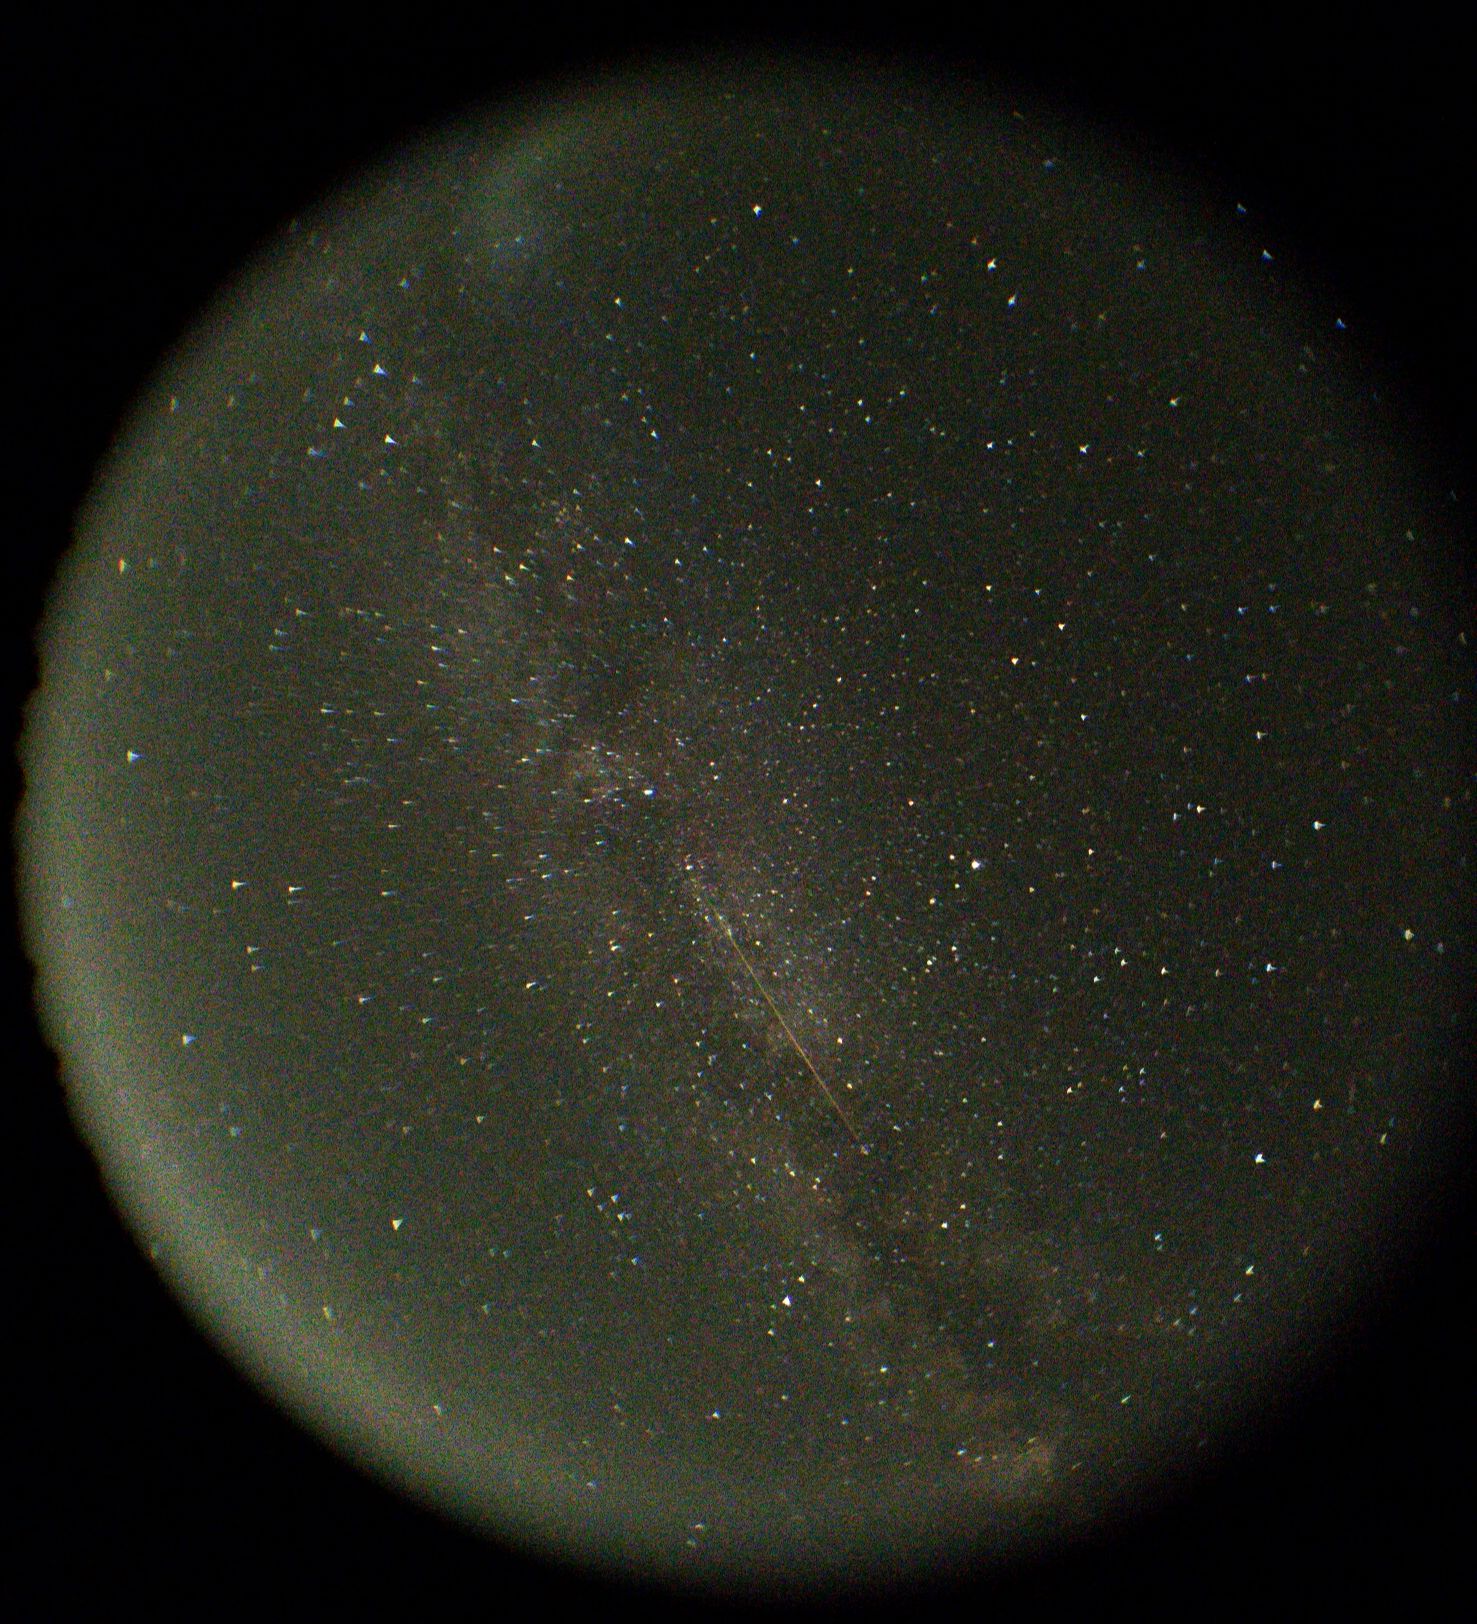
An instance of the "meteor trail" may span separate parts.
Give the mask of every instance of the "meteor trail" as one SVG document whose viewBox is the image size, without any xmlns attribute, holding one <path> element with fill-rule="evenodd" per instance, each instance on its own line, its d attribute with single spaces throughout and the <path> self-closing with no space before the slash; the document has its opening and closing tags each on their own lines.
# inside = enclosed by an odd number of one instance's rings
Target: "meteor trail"
<svg viewBox="0 0 1477 1624">
<path fill-rule="evenodd" d="M 705 904 L 716 920 L 742 966 L 765 1002 L 795 1052 L 863 1155 L 869 1154 L 868 1148 L 848 1115 L 801 1044 L 722 914 L 710 904 Z"/>
</svg>

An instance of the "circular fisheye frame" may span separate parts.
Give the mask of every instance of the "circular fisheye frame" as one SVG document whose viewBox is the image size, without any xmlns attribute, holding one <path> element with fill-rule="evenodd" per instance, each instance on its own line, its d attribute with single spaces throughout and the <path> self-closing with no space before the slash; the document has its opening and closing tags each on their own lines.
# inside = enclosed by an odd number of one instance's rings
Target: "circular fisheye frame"
<svg viewBox="0 0 1477 1624">
<path fill-rule="evenodd" d="M 310 1429 L 411 1495 L 503 1540 L 591 1569 L 752 1595 L 891 1583 L 962 1560 L 1011 1563 L 1160 1495 L 1295 1388 L 1416 1230 L 1459 1088 L 1456 1030 L 1471 976 L 1466 873 L 1468 657 L 1446 516 L 1399 406 L 1373 385 L 1343 326 L 1230 211 L 1040 107 L 896 73 L 772 61 L 677 68 L 463 119 L 290 222 L 159 370 L 99 474 L 56 586 L 23 744 L 22 889 L 43 1014 L 77 1121 L 130 1225 L 200 1326 Z"/>
</svg>

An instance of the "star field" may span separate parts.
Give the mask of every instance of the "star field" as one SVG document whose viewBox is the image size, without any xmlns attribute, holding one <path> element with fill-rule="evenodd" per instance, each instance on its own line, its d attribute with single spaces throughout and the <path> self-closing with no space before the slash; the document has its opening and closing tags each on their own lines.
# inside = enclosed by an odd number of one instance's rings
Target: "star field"
<svg viewBox="0 0 1477 1624">
<path fill-rule="evenodd" d="M 504 148 L 464 133 L 292 227 L 148 400 L 87 522 L 53 632 L 35 759 L 58 819 L 39 818 L 46 917 L 96 1016 L 74 1025 L 81 1107 L 106 1162 L 203 1311 L 246 1329 L 273 1370 L 302 1362 L 317 1415 L 505 1526 L 569 1532 L 591 1556 L 630 1542 L 660 1571 L 800 1570 L 951 1537 L 1014 1546 L 1109 1509 L 1146 1476 L 1213 1450 L 1308 1369 L 1327 1323 L 1372 1286 L 1459 1094 L 1451 1063 L 1470 967 L 1469 639 L 1441 575 L 1449 521 L 1341 317 L 1289 278 L 1253 214 L 1126 171 L 1079 130 L 914 89 L 783 78 L 714 94 L 566 106 Z"/>
</svg>

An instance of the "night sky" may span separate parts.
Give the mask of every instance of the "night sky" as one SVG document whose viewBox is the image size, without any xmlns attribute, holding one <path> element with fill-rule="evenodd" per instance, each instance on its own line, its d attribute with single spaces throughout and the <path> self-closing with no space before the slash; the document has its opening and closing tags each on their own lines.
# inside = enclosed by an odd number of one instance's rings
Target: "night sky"
<svg viewBox="0 0 1477 1624">
<path fill-rule="evenodd" d="M 1463 1111 L 1471 954 L 1471 631 L 1453 560 L 1466 520 L 1345 307 L 1237 197 L 1160 172 L 1030 100 L 771 66 L 751 77 L 675 78 L 474 119 L 287 220 L 145 390 L 86 510 L 46 628 L 26 740 L 22 886 L 43 1011 L 78 1119 L 158 1267 L 238 1361 L 351 1453 L 499 1534 L 683 1581 L 831 1583 L 1089 1528 L 1212 1461 L 1317 1373 L 1328 1339 L 1403 1260 Z"/>
</svg>

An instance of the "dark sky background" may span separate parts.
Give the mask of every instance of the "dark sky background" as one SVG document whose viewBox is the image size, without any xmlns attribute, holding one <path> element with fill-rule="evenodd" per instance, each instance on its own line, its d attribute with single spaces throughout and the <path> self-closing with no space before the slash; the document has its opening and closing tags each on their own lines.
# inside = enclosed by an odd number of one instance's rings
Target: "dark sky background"
<svg viewBox="0 0 1477 1624">
<path fill-rule="evenodd" d="M 16 376 L 26 382 L 16 450 L 24 533 L 41 539 L 15 556 L 11 606 L 23 627 L 40 600 L 54 546 L 118 415 L 183 321 L 258 238 L 377 143 L 461 93 L 493 93 L 539 67 L 567 63 L 568 38 L 464 41 L 430 26 L 389 46 L 312 18 L 219 44 L 174 28 L 115 37 L 65 29 L 36 40 L 14 119 L 28 252 Z M 124 1591 L 210 1583 L 317 1586 L 325 1596 L 497 1585 L 557 1586 L 596 1602 L 600 1592 L 498 1558 L 430 1518 L 389 1499 L 283 1422 L 203 1346 L 119 1233 L 47 1081 L 49 1065 L 22 1014 L 27 1154 L 21 1404 L 36 1550 L 65 1536 Z M 1436 36 L 1295 38 L 1192 22 L 1168 37 L 1144 27 L 1061 29 L 1049 45 L 995 18 L 986 37 L 928 36 L 951 63 L 997 59 L 1002 70 L 1137 134 L 1145 153 L 1175 153 L 1232 204 L 1246 197 L 1266 241 L 1297 246 L 1299 270 L 1338 288 L 1327 297 L 1434 425 L 1438 456 L 1470 441 L 1470 359 L 1455 242 L 1467 210 L 1457 155 L 1471 143 L 1455 108 L 1454 54 Z M 1471 1275 L 1455 1216 L 1338 1348 L 1324 1376 L 1249 1453 L 1122 1537 L 991 1587 L 1004 1608 L 1115 1593 L 1167 1608 L 1200 1590 L 1329 1606 L 1376 1588 L 1391 1598 L 1455 1565 L 1456 1509 L 1438 1485 L 1471 1409 L 1448 1304 L 1463 1300 Z M 600 802 L 609 822 L 552 832 L 578 853 L 596 832 L 606 855 L 582 883 L 628 891 L 634 871 L 655 886 L 646 851 L 621 846 L 620 804 L 651 786 L 677 804 L 666 855 L 693 855 L 686 903 L 721 931 L 709 937 L 719 963 L 747 832 L 729 797 L 660 779 L 650 736 L 593 725 L 622 709 L 608 695 L 580 693 L 562 770 L 584 771 L 572 803 Z M 1340 860 L 1381 920 L 1420 874 L 1421 835 L 1392 867 L 1388 826 L 1370 838 L 1381 855 Z M 1169 742 L 1177 737 L 1173 677 L 1145 670 L 1144 778 L 1177 793 Z M 1252 939 L 1294 942 L 1317 922 L 1318 893 L 1303 890 L 1307 920 L 1280 910 L 1254 887 L 1228 950 L 1243 959 Z M 677 702 L 667 643 L 654 637 L 636 680 L 648 717 Z M 1039 967 L 1067 904 L 1016 917 L 1028 957 Z M 799 579 L 773 584 L 781 625 L 813 624 Z M 843 453 L 816 461 L 824 483 L 866 485 L 874 472 Z M 1230 782 L 1245 744 L 1231 720 L 1205 743 Z M 1101 832 L 1126 848 L 1152 838 L 1149 812 Z M 429 672 L 466 711 L 468 674 L 451 660 Z M 723 592 L 711 587 L 683 596 L 695 616 L 722 616 Z M 17 699 L 32 680 L 18 639 L 6 677 Z M 46 1564 L 33 1579 L 63 1596 L 78 1575 Z M 1335 1022 L 1349 1004 L 1303 989 L 1317 1018 Z M 845 775 L 832 761 L 816 770 L 815 796 L 833 795 Z M 1265 815 L 1226 846 L 1238 858 L 1271 827 Z M 1285 828 L 1309 829 L 1318 810 L 1293 796 Z M 835 653 L 811 647 L 793 699 Z M 858 953 L 872 969 L 887 957 L 863 921 Z M 991 680 L 980 707 L 998 712 L 1017 702 Z M 315 741 L 340 764 L 353 741 L 327 732 Z M 682 725 L 734 744 L 729 719 Z M 1276 1022 L 1276 1009 L 1240 1000 L 1236 1018 Z M 839 857 L 826 874 L 829 895 L 856 879 Z M 634 42 L 590 32 L 590 59 Z M 778 827 L 769 853 L 814 837 Z M 1165 862 L 1196 858 L 1176 829 Z M 1024 639 L 1038 637 L 1024 605 L 1010 607 Z M 1217 585 L 1203 591 L 1205 615 L 1230 601 Z M 476 752 L 458 748 L 459 770 L 477 782 Z M 1071 401 L 1042 409 L 1066 434 Z M 551 533 L 585 516 L 545 510 Z M 1046 586 L 1069 603 L 1071 570 Z M 1127 575 L 1119 588 L 1128 604 L 1143 583 Z M 768 759 L 754 743 L 735 759 Z M 1084 427 L 1084 444 L 1115 426 Z M 973 740 L 1006 753 L 1012 740 Z"/>
</svg>

